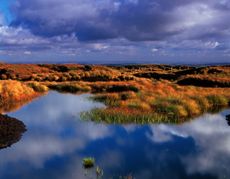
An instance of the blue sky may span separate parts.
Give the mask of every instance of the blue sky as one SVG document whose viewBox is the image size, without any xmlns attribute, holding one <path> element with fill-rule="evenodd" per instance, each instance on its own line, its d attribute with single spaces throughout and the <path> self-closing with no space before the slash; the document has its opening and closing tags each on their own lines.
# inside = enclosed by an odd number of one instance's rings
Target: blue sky
<svg viewBox="0 0 230 179">
<path fill-rule="evenodd" d="M 10 10 L 10 4 L 14 1 L 12 0 L 1 0 L 0 7 L 0 13 L 1 11 L 4 16 L 5 23 L 8 24 L 11 22 L 13 17 Z"/>
<path fill-rule="evenodd" d="M 0 0 L 0 61 L 22 63 L 35 63 L 42 62 L 53 63 L 57 62 L 96 63 L 171 63 L 175 64 L 185 63 L 189 64 L 206 63 L 230 63 L 230 0 L 133 0 L 32 0 Z"/>
</svg>

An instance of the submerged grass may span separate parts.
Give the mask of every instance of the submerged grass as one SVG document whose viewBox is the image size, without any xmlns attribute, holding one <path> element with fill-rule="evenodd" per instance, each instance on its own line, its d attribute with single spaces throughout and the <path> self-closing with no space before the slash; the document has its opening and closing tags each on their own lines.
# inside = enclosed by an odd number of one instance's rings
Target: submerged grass
<svg viewBox="0 0 230 179">
<path fill-rule="evenodd" d="M 88 157 L 83 159 L 83 164 L 84 168 L 92 168 L 93 167 L 95 163 L 95 159 L 91 157 Z"/>
</svg>

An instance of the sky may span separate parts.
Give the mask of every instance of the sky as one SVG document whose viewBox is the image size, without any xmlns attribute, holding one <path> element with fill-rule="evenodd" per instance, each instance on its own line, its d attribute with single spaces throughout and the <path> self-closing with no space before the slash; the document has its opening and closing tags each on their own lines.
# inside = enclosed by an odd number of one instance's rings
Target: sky
<svg viewBox="0 0 230 179">
<path fill-rule="evenodd" d="M 0 0 L 0 61 L 12 63 L 99 63 L 107 64 L 128 63 L 156 63 L 181 64 L 230 63 L 230 0 L 32 0 Z"/>
</svg>

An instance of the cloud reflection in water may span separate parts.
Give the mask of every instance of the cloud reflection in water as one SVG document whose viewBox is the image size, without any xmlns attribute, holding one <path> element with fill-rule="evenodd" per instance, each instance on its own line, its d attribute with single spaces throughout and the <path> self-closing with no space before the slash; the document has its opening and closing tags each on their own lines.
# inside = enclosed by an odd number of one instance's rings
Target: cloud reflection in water
<svg viewBox="0 0 230 179">
<path fill-rule="evenodd" d="M 82 111 L 89 110 L 95 107 L 102 107 L 104 105 L 87 100 L 88 95 L 82 95 L 78 96 L 67 94 L 59 94 L 55 92 L 51 92 L 46 96 L 41 98 L 22 108 L 18 111 L 10 114 L 11 116 L 19 118 L 26 124 L 28 130 L 23 137 L 21 141 L 10 148 L 0 151 L 0 178 L 71 178 L 87 178 L 82 167 L 82 158 L 86 156 L 92 156 L 96 158 L 97 164 L 103 168 L 106 178 L 113 176 L 127 175 L 131 173 L 137 178 L 166 178 L 176 179 L 179 178 L 219 178 L 230 177 L 230 174 L 227 168 L 230 164 L 230 129 L 222 113 L 214 115 L 208 114 L 188 123 L 180 125 L 152 124 L 154 125 L 110 125 L 98 124 L 91 122 L 81 121 L 78 114 Z M 11 170 L 7 170 L 10 166 Z"/>
</svg>

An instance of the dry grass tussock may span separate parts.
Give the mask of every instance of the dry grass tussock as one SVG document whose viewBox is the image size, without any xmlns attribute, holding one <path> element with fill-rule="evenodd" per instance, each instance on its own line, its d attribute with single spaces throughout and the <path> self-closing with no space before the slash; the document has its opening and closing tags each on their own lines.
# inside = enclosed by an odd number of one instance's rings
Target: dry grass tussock
<svg viewBox="0 0 230 179">
<path fill-rule="evenodd" d="M 20 82 L 11 80 L 6 80 L 8 81 L 2 80 L 4 81 L 0 81 L 0 112 L 6 112 L 11 111 L 16 109 L 22 105 L 41 95 L 42 94 L 36 91 L 32 88 L 27 85 Z"/>
</svg>

